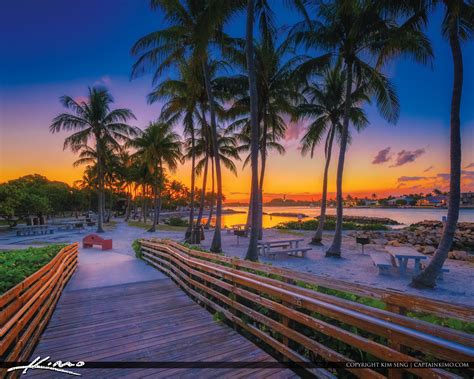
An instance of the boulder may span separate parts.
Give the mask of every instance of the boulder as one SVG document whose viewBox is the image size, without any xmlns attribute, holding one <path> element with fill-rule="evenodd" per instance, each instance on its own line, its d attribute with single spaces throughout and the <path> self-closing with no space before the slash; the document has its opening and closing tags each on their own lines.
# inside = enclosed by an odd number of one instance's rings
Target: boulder
<svg viewBox="0 0 474 379">
<path fill-rule="evenodd" d="M 423 253 L 426 254 L 430 255 L 434 253 L 436 250 L 434 246 L 424 246 L 423 249 Z"/>
</svg>

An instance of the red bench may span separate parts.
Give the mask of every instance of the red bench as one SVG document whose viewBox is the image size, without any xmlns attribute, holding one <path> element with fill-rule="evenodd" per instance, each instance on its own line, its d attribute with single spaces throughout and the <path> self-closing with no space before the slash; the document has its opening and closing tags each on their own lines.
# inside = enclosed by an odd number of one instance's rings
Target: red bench
<svg viewBox="0 0 474 379">
<path fill-rule="evenodd" d="M 90 234 L 83 238 L 83 248 L 91 248 L 95 245 L 100 245 L 102 248 L 102 250 L 107 250 L 112 249 L 112 239 L 105 239 L 101 237 L 96 234 Z"/>
</svg>

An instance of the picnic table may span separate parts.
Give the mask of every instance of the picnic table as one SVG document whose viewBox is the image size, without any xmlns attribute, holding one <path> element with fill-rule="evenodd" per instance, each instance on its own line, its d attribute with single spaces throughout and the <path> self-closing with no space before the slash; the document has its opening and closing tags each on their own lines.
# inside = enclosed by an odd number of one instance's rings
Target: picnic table
<svg viewBox="0 0 474 379">
<path fill-rule="evenodd" d="M 29 226 L 23 226 L 17 227 L 16 231 L 16 235 L 19 236 L 25 236 L 43 234 L 51 234 L 54 232 L 52 228 L 51 230 L 48 225 L 31 225 Z"/>
<path fill-rule="evenodd" d="M 294 239 L 279 240 L 265 241 L 258 241 L 258 247 L 259 251 L 262 256 L 272 257 L 274 258 L 278 255 L 287 255 L 301 257 L 305 257 L 308 250 L 311 250 L 311 248 L 305 247 L 300 247 L 299 244 L 305 240 L 301 238 L 296 238 Z M 282 250 L 272 250 L 276 248 L 282 248 Z"/>
<path fill-rule="evenodd" d="M 420 253 L 413 248 L 409 247 L 401 247 L 387 246 L 385 248 L 392 257 L 397 260 L 398 264 L 399 272 L 402 276 L 405 274 L 409 260 L 414 259 L 414 268 L 415 274 L 421 273 L 421 260 L 427 259 L 427 256 Z"/>
</svg>

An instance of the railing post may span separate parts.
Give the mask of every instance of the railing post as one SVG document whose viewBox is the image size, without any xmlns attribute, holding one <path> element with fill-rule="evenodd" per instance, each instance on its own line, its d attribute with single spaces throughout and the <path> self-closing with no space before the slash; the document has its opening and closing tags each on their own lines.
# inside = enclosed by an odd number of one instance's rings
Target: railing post
<svg viewBox="0 0 474 379">
<path fill-rule="evenodd" d="M 407 309 L 398 305 L 393 304 L 388 302 L 386 302 L 387 307 L 387 311 L 402 315 L 406 315 Z M 388 379 L 402 379 L 403 375 L 403 369 L 388 369 Z M 407 350 L 404 346 L 396 342 L 389 338 L 388 341 L 388 346 L 391 348 L 403 353 Z"/>
<path fill-rule="evenodd" d="M 234 302 L 236 302 L 236 296 L 234 289 L 237 287 L 233 279 L 231 282 L 232 288 L 231 295 L 231 308 L 230 310 L 232 314 L 236 317 L 237 317 L 237 313 L 235 308 L 234 306 Z M 235 262 L 237 258 L 232 256 L 231 261 L 231 268 L 234 270 L 238 270 L 238 266 Z M 232 322 L 233 327 L 237 332 L 238 328 L 237 324 L 233 321 Z"/>
<path fill-rule="evenodd" d="M 289 318 L 283 315 L 281 315 L 282 319 L 281 322 L 285 327 L 289 327 L 290 322 Z M 287 336 L 283 335 L 282 338 L 282 342 L 285 346 L 289 347 L 289 340 Z M 283 281 L 289 284 L 294 284 L 294 281 L 284 276 Z M 292 308 L 291 304 L 284 301 L 282 303 L 285 307 Z M 283 356 L 283 360 L 284 362 L 288 362 L 288 358 L 285 356 Z"/>
</svg>

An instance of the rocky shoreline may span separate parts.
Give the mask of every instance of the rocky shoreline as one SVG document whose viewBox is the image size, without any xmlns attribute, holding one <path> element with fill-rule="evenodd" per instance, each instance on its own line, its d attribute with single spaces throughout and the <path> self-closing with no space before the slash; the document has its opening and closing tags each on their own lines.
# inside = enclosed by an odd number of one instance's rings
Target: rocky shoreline
<svg viewBox="0 0 474 379">
<path fill-rule="evenodd" d="M 442 222 L 427 220 L 413 224 L 406 228 L 395 231 L 381 232 L 383 231 L 369 231 L 349 234 L 353 237 L 363 235 L 369 237 L 372 244 L 383 246 L 409 246 L 413 247 L 423 254 L 431 255 L 435 252 L 441 237 L 443 226 Z M 474 223 L 464 222 L 458 223 L 453 243 L 452 249 L 449 253 L 449 258 L 454 259 L 474 262 Z"/>
</svg>

